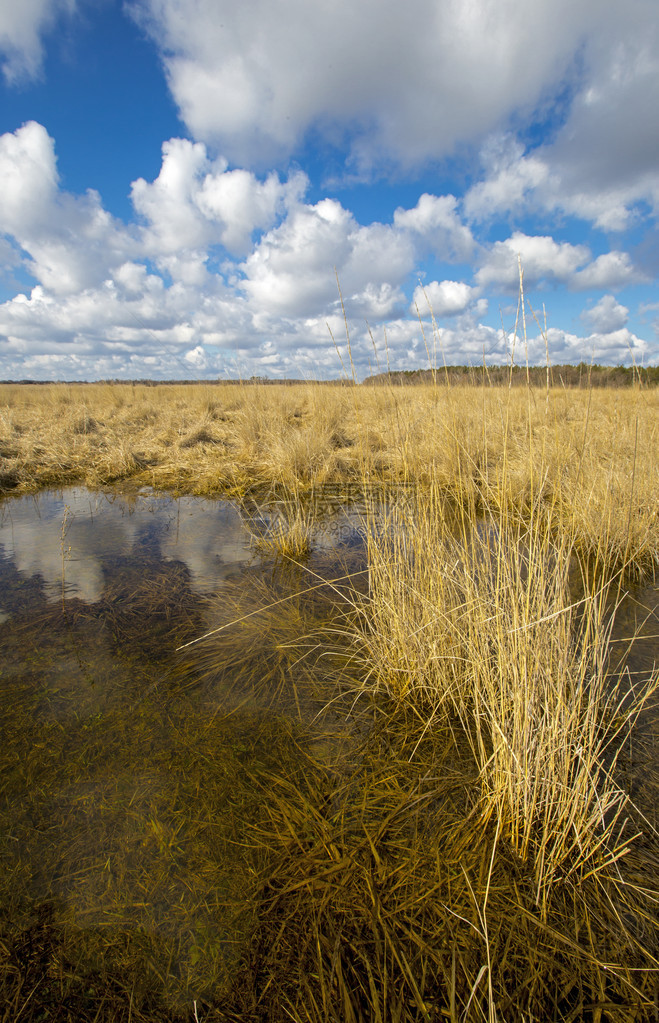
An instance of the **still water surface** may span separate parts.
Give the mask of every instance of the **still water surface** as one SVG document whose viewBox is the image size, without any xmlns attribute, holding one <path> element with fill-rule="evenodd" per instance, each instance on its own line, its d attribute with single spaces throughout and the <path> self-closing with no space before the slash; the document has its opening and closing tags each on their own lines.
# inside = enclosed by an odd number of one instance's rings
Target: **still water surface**
<svg viewBox="0 0 659 1023">
<path fill-rule="evenodd" d="M 156 1010 L 212 998 L 230 976 L 252 921 L 249 893 L 262 859 L 258 838 L 271 776 L 294 779 L 311 759 L 326 756 L 333 737 L 316 725 L 314 696 L 301 686 L 304 665 L 294 644 L 324 615 L 316 593 L 308 600 L 288 599 L 321 576 L 333 578 L 364 566 L 358 510 L 328 499 L 314 536 L 313 554 L 306 569 L 258 557 L 252 537 L 267 527 L 274 509 L 240 509 L 230 502 L 144 493 L 131 497 L 76 488 L 5 501 L 0 509 L 0 935 L 10 968 L 30 970 L 27 935 L 45 934 L 68 969 L 137 998 L 141 986 L 154 992 Z M 630 593 L 619 610 L 615 638 L 622 648 L 626 636 L 639 634 L 628 668 L 647 674 L 657 656 L 657 590 L 647 585 Z M 656 814 L 657 761 L 638 772 L 635 792 L 646 814 Z M 217 633 L 212 643 L 176 650 L 205 633 L 284 598 L 284 602 Z M 36 998 L 49 999 L 42 977 Z"/>
<path fill-rule="evenodd" d="M 253 534 L 266 528 L 274 510 L 254 507 L 247 511 L 225 501 L 146 494 L 130 497 L 78 488 L 7 501 L 0 508 L 0 934 L 20 969 L 26 938 L 47 919 L 49 938 L 82 976 L 94 975 L 130 990 L 149 983 L 166 1006 L 189 1005 L 219 989 L 235 960 L 250 919 L 249 891 L 260 860 L 254 833 L 266 805 L 269 775 L 295 776 L 308 756 L 320 756 L 328 741 L 313 729 L 313 708 L 296 699 L 258 688 L 261 677 L 278 673 L 294 685 L 296 655 L 278 649 L 314 616 L 299 600 L 285 601 L 270 622 L 259 613 L 237 629 L 222 630 L 209 654 L 207 643 L 177 654 L 177 647 L 248 612 L 309 586 L 309 570 L 261 559 L 254 553 Z M 316 532 L 310 570 L 336 574 L 346 551 L 357 551 L 361 541 L 356 516 L 337 512 L 330 502 Z M 216 668 L 223 657 L 228 670 Z"/>
</svg>

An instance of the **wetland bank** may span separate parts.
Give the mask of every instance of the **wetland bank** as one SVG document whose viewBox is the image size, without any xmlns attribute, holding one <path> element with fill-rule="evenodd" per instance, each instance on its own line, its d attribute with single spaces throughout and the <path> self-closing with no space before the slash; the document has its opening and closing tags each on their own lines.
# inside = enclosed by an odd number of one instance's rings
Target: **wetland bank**
<svg viewBox="0 0 659 1023">
<path fill-rule="evenodd" d="M 61 385 L 0 387 L 2 641 L 2 875 L 0 897 L 0 999 L 4 1020 L 651 1020 L 657 1006 L 657 759 L 654 709 L 659 545 L 656 388 L 609 390 L 490 386 L 418 387 Z"/>
</svg>

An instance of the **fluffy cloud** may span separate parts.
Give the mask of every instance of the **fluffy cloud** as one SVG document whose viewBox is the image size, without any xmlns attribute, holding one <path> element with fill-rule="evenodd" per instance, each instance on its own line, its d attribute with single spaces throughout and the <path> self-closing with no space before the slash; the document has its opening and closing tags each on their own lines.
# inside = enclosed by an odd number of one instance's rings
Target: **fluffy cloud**
<svg viewBox="0 0 659 1023">
<path fill-rule="evenodd" d="M 17 2 L 8 0 L 0 5 L 0 55 L 3 74 L 10 84 L 39 74 L 43 56 L 42 35 L 49 30 L 62 14 L 71 13 L 75 10 L 76 0 L 21 0 Z"/>
<path fill-rule="evenodd" d="M 413 316 L 418 308 L 423 316 L 429 310 L 435 318 L 439 318 L 456 315 L 465 311 L 478 295 L 478 290 L 462 282 L 446 280 L 441 282 L 433 281 L 425 285 L 420 285 L 415 290 L 411 310 Z"/>
<path fill-rule="evenodd" d="M 183 356 L 186 362 L 187 362 L 198 371 L 203 370 L 207 367 L 207 355 L 205 350 L 201 345 L 197 345 L 195 348 L 188 351 Z"/>
<path fill-rule="evenodd" d="M 647 364 L 649 358 L 656 357 L 657 349 L 625 327 L 612 331 L 601 332 L 597 331 L 586 337 L 581 337 L 562 330 L 550 328 L 548 332 L 548 342 L 551 360 L 554 364 L 590 361 L 613 365 L 638 365 Z M 538 363 L 542 361 L 539 342 L 543 339 L 538 338 L 537 353 L 533 360 Z"/>
<path fill-rule="evenodd" d="M 297 172 L 283 184 L 273 172 L 262 182 L 249 172 L 241 169 L 229 171 L 225 159 L 209 160 L 204 144 L 182 139 L 173 139 L 163 144 L 162 166 L 158 176 L 151 184 L 140 178 L 132 184 L 131 194 L 134 207 L 147 223 L 144 239 L 148 251 L 158 256 L 220 244 L 234 255 L 244 254 L 249 249 L 253 232 L 271 227 L 278 217 L 303 196 L 308 183 L 305 175 Z"/>
<path fill-rule="evenodd" d="M 590 250 L 584 245 L 573 245 L 567 242 L 559 243 L 549 236 L 528 236 L 520 232 L 516 232 L 509 238 L 493 245 L 483 265 L 476 274 L 477 283 L 482 287 L 493 284 L 514 290 L 519 286 L 519 259 L 523 270 L 525 283 L 534 284 L 546 279 L 568 281 L 590 257 Z"/>
<path fill-rule="evenodd" d="M 54 144 L 43 126 L 33 121 L 27 123 L 15 132 L 0 136 L 0 178 L 2 185 L 0 192 L 0 231 L 19 237 L 35 229 L 39 229 L 49 217 L 57 191 L 58 180 Z"/>
<path fill-rule="evenodd" d="M 242 288 L 256 306 L 265 312 L 289 316 L 313 316 L 320 309 L 330 309 L 338 303 L 337 285 L 329 268 L 336 268 L 344 295 L 351 298 L 364 310 L 365 302 L 380 308 L 398 300 L 397 288 L 414 267 L 415 251 L 410 238 L 389 226 L 376 223 L 363 227 L 336 200 L 326 199 L 313 206 L 302 206 L 293 210 L 283 224 L 265 235 L 242 266 L 245 277 Z"/>
<path fill-rule="evenodd" d="M 136 251 L 136 243 L 131 233 L 104 210 L 98 193 L 91 190 L 83 197 L 62 196 L 53 208 L 51 221 L 41 232 L 16 237 L 31 257 L 27 265 L 31 274 L 54 293 L 73 294 L 98 284 L 105 278 L 109 267 L 120 265 Z"/>
<path fill-rule="evenodd" d="M 633 266 L 627 253 L 616 251 L 612 251 L 601 255 L 589 265 L 575 275 L 572 282 L 572 287 L 577 290 L 608 288 L 620 288 L 628 284 L 643 281 L 643 276 Z"/>
<path fill-rule="evenodd" d="M 522 145 L 511 135 L 489 137 L 481 149 L 481 160 L 485 173 L 485 179 L 471 187 L 465 196 L 463 204 L 464 213 L 469 221 L 480 222 L 520 207 L 529 202 L 532 195 L 542 188 L 546 191 L 550 178 L 549 166 L 537 155 L 525 157 Z"/>
<path fill-rule="evenodd" d="M 472 255 L 476 246 L 471 231 L 461 218 L 457 210 L 458 200 L 452 195 L 436 196 L 425 193 L 419 199 L 416 206 L 408 210 L 399 207 L 394 214 L 394 226 L 402 231 L 410 231 L 431 252 L 446 261 L 465 261 Z"/>
<path fill-rule="evenodd" d="M 28 256 L 27 267 L 32 275 L 52 292 L 62 294 L 72 293 L 102 282 L 109 266 L 124 263 L 136 246 L 128 230 L 105 211 L 97 193 L 91 190 L 84 196 L 76 197 L 59 191 L 53 140 L 41 125 L 30 121 L 14 133 L 8 133 L 0 137 L 0 180 L 4 181 L 0 199 L 0 232 L 11 235 Z"/>
<path fill-rule="evenodd" d="M 656 215 L 659 210 L 659 171 L 645 167 L 647 160 L 641 159 L 641 169 L 630 159 L 626 168 L 610 169 L 610 180 L 598 182 L 590 163 L 590 154 L 583 153 L 573 137 L 569 145 L 562 141 L 567 125 L 557 143 L 537 149 L 525 156 L 523 148 L 511 135 L 487 140 L 480 154 L 486 177 L 469 189 L 464 199 L 463 208 L 468 221 L 479 222 L 514 211 L 518 214 L 523 210 L 558 212 L 590 222 L 604 231 L 623 231 L 634 223 L 637 205 L 642 202 L 650 203 Z M 600 144 L 612 149 L 610 129 L 602 127 L 603 137 Z M 644 137 L 647 148 L 654 148 L 654 134 L 650 132 Z M 656 156 L 659 165 L 659 145 Z"/>
<path fill-rule="evenodd" d="M 617 302 L 613 295 L 607 294 L 594 306 L 582 312 L 582 319 L 589 322 L 596 332 L 603 334 L 611 333 L 624 327 L 628 321 L 629 309 Z"/>
<path fill-rule="evenodd" d="M 0 306 L 0 333 L 4 338 L 0 360 L 0 376 L 18 374 L 6 372 L 10 366 L 21 366 L 19 376 L 48 376 L 90 379 L 101 377 L 188 377 L 204 371 L 229 376 L 237 345 L 255 346 L 249 310 L 216 279 L 204 294 L 197 288 L 174 284 L 166 287 L 160 277 L 130 263 L 118 270 L 119 283 L 112 280 L 74 295 L 53 296 L 40 285 L 33 288 L 30 296 L 20 295 Z"/>
<path fill-rule="evenodd" d="M 387 319 L 397 317 L 407 304 L 406 298 L 402 288 L 387 281 L 382 283 L 370 282 L 360 291 L 344 297 L 352 316 L 365 320 L 373 320 L 377 322 Z M 331 305 L 336 305 L 334 300 Z"/>
<path fill-rule="evenodd" d="M 56 294 L 70 294 L 96 286 L 135 256 L 152 259 L 175 280 L 191 285 L 204 285 L 207 277 L 206 264 L 211 247 L 219 244 L 235 255 L 250 250 L 252 233 L 269 227 L 301 199 L 308 182 L 300 172 L 282 183 L 274 173 L 261 181 L 245 170 L 228 171 L 225 160 L 210 161 L 202 144 L 174 138 L 163 145 L 163 163 L 158 177 L 150 184 L 141 178 L 132 184 L 132 200 L 145 225 L 140 230 L 130 229 L 113 218 L 103 209 L 99 195 L 91 190 L 84 196 L 75 196 L 59 191 L 54 143 L 42 126 L 32 121 L 15 132 L 0 136 L 0 177 L 5 185 L 0 195 L 0 231 L 13 237 L 28 256 L 27 267 L 36 280 Z"/>
<path fill-rule="evenodd" d="M 355 127 L 352 157 L 362 166 L 372 166 L 382 155 L 404 165 L 445 155 L 506 123 L 514 110 L 526 115 L 563 88 L 565 77 L 576 82 L 579 58 L 588 86 L 591 53 L 608 52 L 627 27 L 628 12 L 614 0 L 545 0 L 531 4 L 510 0 L 495 4 L 485 0 L 468 3 L 411 0 L 405 5 L 372 0 L 339 0 L 330 6 L 298 0 L 256 0 L 248 5 L 219 3 L 214 0 L 133 0 L 131 10 L 159 46 L 173 96 L 193 137 L 218 142 L 233 161 L 249 162 L 292 151 L 311 127 L 338 138 Z M 650 18 L 653 0 L 631 0 Z"/>
<path fill-rule="evenodd" d="M 56 376 L 152 375 L 187 376 L 194 373 L 231 373 L 231 365 L 280 373 L 339 371 L 326 320 L 340 305 L 333 268 L 337 268 L 349 316 L 377 321 L 400 315 L 407 304 L 401 281 L 414 270 L 418 231 L 375 223 L 364 227 L 334 199 L 307 206 L 301 200 L 307 179 L 297 174 L 282 184 L 274 174 L 263 181 L 244 170 L 228 171 L 224 160 L 209 161 L 204 145 L 173 139 L 163 147 L 163 167 L 154 182 L 136 181 L 132 197 L 144 223 L 131 227 L 118 223 L 104 211 L 97 193 L 76 197 L 59 190 L 54 145 L 41 125 L 31 124 L 0 138 L 0 168 L 8 185 L 0 200 L 0 226 L 12 243 L 3 243 L 7 265 L 16 262 L 22 249 L 24 267 L 39 282 L 28 296 L 20 294 L 0 307 L 0 331 L 4 337 L 3 366 L 20 365 L 22 375 L 47 375 L 57 364 Z M 241 265 L 226 252 L 229 244 L 249 250 Z M 217 269 L 215 246 L 224 245 L 223 261 Z M 274 349 L 263 349 L 264 339 L 278 338 Z M 271 227 L 254 243 L 250 235 Z"/>
<path fill-rule="evenodd" d="M 536 285 L 550 281 L 566 283 L 571 290 L 584 290 L 602 288 L 620 288 L 628 284 L 643 280 L 643 276 L 634 268 L 627 253 L 616 251 L 605 253 L 591 261 L 592 254 L 587 246 L 556 241 L 548 236 L 529 236 L 517 231 L 511 237 L 492 246 L 476 276 L 477 283 L 482 288 L 492 284 L 508 290 L 516 290 L 519 285 L 519 266 L 521 261 L 525 285 Z"/>
</svg>

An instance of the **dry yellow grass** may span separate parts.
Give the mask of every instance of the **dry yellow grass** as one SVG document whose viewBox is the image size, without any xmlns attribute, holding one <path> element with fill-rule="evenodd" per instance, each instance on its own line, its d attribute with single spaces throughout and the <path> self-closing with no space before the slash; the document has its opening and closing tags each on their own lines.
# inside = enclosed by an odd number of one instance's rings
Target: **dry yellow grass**
<svg viewBox="0 0 659 1023">
<path fill-rule="evenodd" d="M 540 516 L 533 510 L 526 525 L 506 509 L 483 509 L 481 518 L 448 510 L 440 492 L 433 487 L 370 515 L 368 539 L 369 589 L 345 620 L 355 697 L 382 695 L 395 707 L 408 706 L 424 721 L 424 734 L 456 728 L 471 750 L 481 789 L 477 812 L 483 824 L 494 822 L 497 832 L 532 869 L 536 904 L 544 915 L 550 890 L 558 882 L 575 883 L 599 872 L 610 876 L 617 859 L 628 852 L 633 835 L 624 826 L 628 810 L 627 797 L 616 781 L 616 761 L 623 741 L 659 686 L 658 670 L 637 681 L 611 667 L 609 641 L 618 575 L 614 560 L 601 558 L 593 575 L 590 558 L 580 557 L 569 537 L 554 525 L 546 508 Z"/>
<path fill-rule="evenodd" d="M 659 557 L 659 476 L 657 464 L 659 393 L 655 390 L 529 390 L 500 387 L 340 387 L 320 384 L 295 386 L 98 384 L 94 385 L 0 385 L 0 492 L 22 493 L 79 482 L 92 486 L 149 486 L 185 493 L 242 495 L 260 488 L 279 488 L 295 494 L 330 484 L 433 485 L 460 503 L 515 510 L 525 517 L 550 506 L 553 520 L 582 549 L 597 557 L 614 552 L 618 560 L 645 569 L 656 567 Z"/>
</svg>

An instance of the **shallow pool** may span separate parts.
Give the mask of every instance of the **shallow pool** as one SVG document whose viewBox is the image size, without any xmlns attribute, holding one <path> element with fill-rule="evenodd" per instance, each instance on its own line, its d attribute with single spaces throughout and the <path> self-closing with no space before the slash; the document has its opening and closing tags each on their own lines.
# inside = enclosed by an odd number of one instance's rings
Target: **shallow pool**
<svg viewBox="0 0 659 1023">
<path fill-rule="evenodd" d="M 343 552 L 360 547 L 358 519 L 329 508 L 316 529 L 312 557 L 304 568 L 257 555 L 254 542 L 278 512 L 275 506 L 242 508 L 225 501 L 142 493 L 131 497 L 76 488 L 5 501 L 0 507 L 0 907 L 1 935 L 11 968 L 30 978 L 31 956 L 61 963 L 65 975 L 76 970 L 84 985 L 143 992 L 169 1010 L 208 996 L 222 986 L 251 920 L 249 894 L 260 853 L 252 837 L 267 800 L 267 776 L 275 772 L 293 778 L 308 756 L 322 755 L 328 741 L 314 725 L 309 695 L 294 700 L 297 653 L 282 648 L 320 612 L 293 593 L 317 585 L 317 573 L 337 574 Z M 32 1000 L 48 1005 L 48 982 L 41 975 Z M 176 650 L 210 630 L 217 635 L 210 653 L 208 642 Z M 278 602 L 276 611 L 262 614 L 257 609 Z M 268 680 L 286 676 L 286 690 Z M 239 627 L 226 626 L 248 615 Z"/>
</svg>

